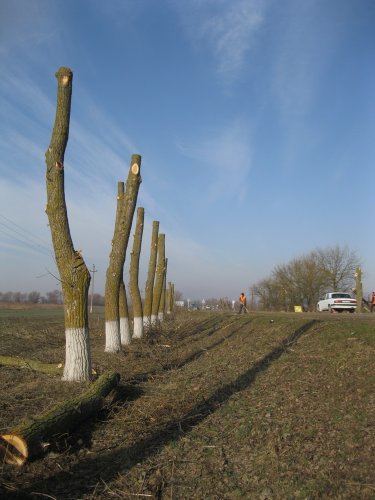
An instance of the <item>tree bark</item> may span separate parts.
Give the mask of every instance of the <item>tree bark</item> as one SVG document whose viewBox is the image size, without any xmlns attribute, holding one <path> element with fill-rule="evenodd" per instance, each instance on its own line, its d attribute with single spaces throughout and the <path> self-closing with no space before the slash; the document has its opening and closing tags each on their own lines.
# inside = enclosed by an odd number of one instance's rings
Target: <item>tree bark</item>
<svg viewBox="0 0 375 500">
<path fill-rule="evenodd" d="M 169 315 L 171 314 L 171 282 L 168 282 L 168 287 L 166 291 L 166 314 Z"/>
<path fill-rule="evenodd" d="M 91 367 L 88 318 L 88 294 L 91 277 L 83 259 L 80 251 L 74 249 L 71 237 L 66 207 L 64 187 L 64 156 L 69 134 L 69 130 L 73 74 L 69 68 L 61 67 L 55 75 L 58 82 L 57 101 L 55 121 L 50 144 L 45 155 L 46 161 L 47 213 L 53 244 L 55 257 L 61 280 L 64 300 L 64 308 L 66 343 L 66 356 L 63 379 L 69 381 L 78 381 L 89 380 L 91 375 Z"/>
<path fill-rule="evenodd" d="M 106 275 L 105 294 L 105 336 L 106 340 L 105 347 L 105 352 L 119 352 L 121 348 L 120 326 L 119 315 L 119 299 L 120 283 L 122 278 L 126 252 L 140 184 L 141 180 L 140 171 L 141 159 L 141 155 L 132 155 L 125 193 L 119 183 L 116 219 L 112 248 Z"/>
<path fill-rule="evenodd" d="M 157 263 L 155 281 L 153 292 L 152 304 L 151 319 L 151 326 L 156 326 L 158 323 L 158 316 L 159 308 L 164 280 L 165 254 L 165 235 L 161 233 L 158 238 Z"/>
<path fill-rule="evenodd" d="M 94 383 L 90 387 L 85 393 L 78 397 L 66 401 L 54 407 L 50 411 L 43 415 L 22 423 L 5 434 L 1 435 L 0 448 L 0 455 L 7 463 L 21 465 L 25 463 L 27 459 L 34 457 L 42 452 L 46 442 L 54 436 L 67 433 L 72 429 L 76 427 L 82 422 L 101 409 L 104 399 L 118 383 L 120 376 L 116 373 L 110 372 L 103 375 Z"/>
<path fill-rule="evenodd" d="M 120 331 L 121 345 L 125 346 L 131 344 L 131 334 L 130 327 L 128 306 L 127 299 L 126 290 L 123 278 L 122 278 L 120 283 L 119 300 L 119 305 L 120 327 Z"/>
<path fill-rule="evenodd" d="M 163 277 L 163 284 L 161 297 L 159 306 L 158 317 L 158 321 L 160 322 L 164 321 L 164 318 L 166 306 L 166 280 L 167 272 L 168 260 L 169 259 L 165 258 L 165 263 Z"/>
<path fill-rule="evenodd" d="M 152 230 L 152 234 L 149 265 L 145 291 L 144 305 L 143 312 L 143 324 L 146 329 L 150 327 L 151 323 L 152 301 L 156 267 L 157 257 L 158 241 L 159 221 L 153 221 Z"/>
<path fill-rule="evenodd" d="M 362 310 L 363 288 L 362 283 L 362 271 L 360 267 L 358 267 L 357 266 L 355 275 L 356 279 L 356 293 L 357 305 L 356 312 L 361 314 Z"/>
<path fill-rule="evenodd" d="M 51 364 L 44 363 L 34 360 L 26 358 L 6 356 L 0 356 L 0 365 L 8 366 L 12 366 L 22 368 L 27 368 L 32 370 L 50 375 L 58 375 L 62 374 L 63 370 L 63 365 Z"/>
<path fill-rule="evenodd" d="M 134 237 L 133 246 L 131 254 L 130 269 L 130 282 L 129 287 L 132 301 L 133 313 L 133 338 L 143 338 L 143 312 L 142 301 L 139 286 L 139 265 L 144 223 L 144 208 L 140 207 L 137 210 L 136 227 Z"/>
</svg>

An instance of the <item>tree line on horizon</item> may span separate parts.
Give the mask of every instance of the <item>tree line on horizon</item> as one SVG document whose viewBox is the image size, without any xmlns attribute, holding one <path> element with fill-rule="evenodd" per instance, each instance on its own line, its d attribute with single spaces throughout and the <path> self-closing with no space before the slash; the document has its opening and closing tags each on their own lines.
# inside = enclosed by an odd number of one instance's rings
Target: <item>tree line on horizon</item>
<svg viewBox="0 0 375 500">
<path fill-rule="evenodd" d="M 250 292 L 254 302 L 259 307 L 265 310 L 279 310 L 292 311 L 295 305 L 301 305 L 306 310 L 312 311 L 316 309 L 316 304 L 325 293 L 330 291 L 349 292 L 356 295 L 359 287 L 357 274 L 360 269 L 360 260 L 355 251 L 350 250 L 347 246 L 342 247 L 338 245 L 333 247 L 319 248 L 299 257 L 294 258 L 286 264 L 277 265 L 272 271 L 270 276 L 259 281 L 250 287 Z"/>
</svg>

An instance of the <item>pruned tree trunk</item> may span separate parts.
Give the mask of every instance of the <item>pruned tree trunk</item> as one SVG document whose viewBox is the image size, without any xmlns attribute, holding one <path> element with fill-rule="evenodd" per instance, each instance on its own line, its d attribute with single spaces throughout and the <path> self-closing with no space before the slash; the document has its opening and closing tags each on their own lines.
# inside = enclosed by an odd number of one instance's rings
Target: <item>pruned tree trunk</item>
<svg viewBox="0 0 375 500">
<path fill-rule="evenodd" d="M 165 259 L 164 273 L 163 280 L 163 284 L 161 297 L 159 306 L 158 317 L 158 321 L 160 322 L 164 321 L 165 310 L 166 306 L 166 280 L 167 272 L 168 260 L 166 257 Z"/>
<path fill-rule="evenodd" d="M 161 233 L 158 238 L 157 263 L 155 279 L 155 283 L 153 291 L 152 305 L 151 316 L 151 326 L 156 326 L 158 323 L 158 318 L 159 306 L 161 298 L 164 281 L 165 254 L 165 235 Z"/>
<path fill-rule="evenodd" d="M 362 280 L 362 270 L 359 266 L 358 268 L 357 266 L 355 275 L 356 279 L 356 293 L 357 305 L 356 312 L 361 314 L 362 310 L 363 291 Z"/>
<path fill-rule="evenodd" d="M 0 455 L 6 463 L 13 464 L 22 465 L 29 459 L 41 453 L 47 442 L 54 436 L 67 433 L 72 429 L 101 409 L 104 399 L 118 383 L 120 376 L 116 373 L 111 372 L 102 375 L 84 394 L 66 401 L 56 406 L 45 414 L 22 423 L 0 437 Z"/>
<path fill-rule="evenodd" d="M 123 278 L 122 278 L 120 283 L 119 300 L 119 305 L 120 327 L 120 331 L 121 345 L 125 346 L 131 344 L 131 334 L 129 316 L 127 299 L 126 290 Z"/>
<path fill-rule="evenodd" d="M 166 314 L 169 315 L 171 314 L 171 282 L 168 282 L 168 287 L 166 293 Z"/>
<path fill-rule="evenodd" d="M 123 183 L 119 183 L 118 192 L 118 198 L 114 236 L 112 242 L 112 249 L 106 274 L 105 295 L 105 352 L 119 352 L 121 348 L 120 326 L 119 315 L 119 294 L 126 252 L 140 184 L 141 180 L 140 171 L 141 159 L 141 155 L 132 155 L 125 193 L 124 194 Z"/>
<path fill-rule="evenodd" d="M 172 314 L 174 312 L 175 304 L 175 288 L 174 283 L 171 283 L 171 298 L 170 296 L 171 303 L 170 301 L 171 306 L 171 310 Z"/>
<path fill-rule="evenodd" d="M 168 283 L 167 298 L 167 303 L 166 307 L 167 311 L 166 310 L 167 314 L 168 315 L 172 314 L 174 307 L 174 284 L 171 282 Z"/>
<path fill-rule="evenodd" d="M 133 338 L 143 338 L 143 314 L 142 301 L 139 286 L 139 264 L 142 240 L 144 221 L 144 208 L 140 207 L 137 210 L 137 214 L 136 225 L 130 264 L 130 282 L 129 287 L 132 301 L 133 313 Z"/>
<path fill-rule="evenodd" d="M 158 241 L 159 221 L 153 221 L 152 230 L 152 234 L 149 265 L 148 273 L 145 290 L 145 294 L 143 312 L 143 324 L 146 329 L 151 326 L 151 320 L 152 304 L 153 292 L 155 276 L 157 257 Z"/>
<path fill-rule="evenodd" d="M 55 75 L 58 82 L 57 101 L 55 121 L 50 144 L 46 153 L 46 172 L 47 204 L 46 211 L 49 221 L 55 257 L 61 281 L 64 300 L 64 309 L 66 344 L 65 365 L 62 379 L 68 381 L 80 381 L 89 380 L 91 375 L 91 367 L 88 318 L 88 293 L 91 278 L 80 251 L 74 249 L 71 237 L 66 207 L 64 185 L 64 156 L 69 134 L 70 115 L 73 72 L 68 68 L 61 67 Z"/>
</svg>

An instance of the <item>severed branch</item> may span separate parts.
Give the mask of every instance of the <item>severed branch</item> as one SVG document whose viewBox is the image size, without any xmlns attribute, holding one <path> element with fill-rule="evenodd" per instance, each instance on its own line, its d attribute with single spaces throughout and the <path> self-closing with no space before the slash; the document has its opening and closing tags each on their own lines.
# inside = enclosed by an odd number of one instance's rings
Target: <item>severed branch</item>
<svg viewBox="0 0 375 500">
<path fill-rule="evenodd" d="M 79 396 L 68 400 L 54 407 L 45 414 L 26 421 L 13 428 L 8 433 L 0 435 L 0 461 L 4 461 L 9 464 L 22 465 L 29 459 L 42 453 L 46 443 L 54 436 L 66 433 L 75 428 L 83 421 L 87 419 L 97 412 L 102 408 L 104 399 L 118 384 L 120 377 L 118 373 L 112 372 L 106 372 L 97 381 L 92 384 L 86 392 Z"/>
</svg>

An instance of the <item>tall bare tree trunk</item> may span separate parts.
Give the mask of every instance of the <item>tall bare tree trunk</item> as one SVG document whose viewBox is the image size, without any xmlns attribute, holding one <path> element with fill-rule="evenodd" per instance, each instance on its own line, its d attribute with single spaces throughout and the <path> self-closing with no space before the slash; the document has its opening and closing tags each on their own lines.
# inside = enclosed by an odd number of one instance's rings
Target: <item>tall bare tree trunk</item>
<svg viewBox="0 0 375 500">
<path fill-rule="evenodd" d="M 152 305 L 151 316 L 151 326 L 156 326 L 158 323 L 158 318 L 159 306 L 161 298 L 162 290 L 164 282 L 165 253 L 165 235 L 161 233 L 158 238 L 157 263 L 155 279 L 155 283 L 153 291 Z"/>
<path fill-rule="evenodd" d="M 169 315 L 171 314 L 171 282 L 168 282 L 168 287 L 166 291 L 166 314 Z"/>
<path fill-rule="evenodd" d="M 362 310 L 363 288 L 362 285 L 362 270 L 359 266 L 358 268 L 357 266 L 355 275 L 356 279 L 356 291 L 357 305 L 356 312 L 361 314 Z"/>
<path fill-rule="evenodd" d="M 172 314 L 173 310 L 174 298 L 174 286 L 171 281 L 168 283 L 167 298 L 167 305 L 166 303 L 167 315 L 168 315 Z"/>
<path fill-rule="evenodd" d="M 53 244 L 55 257 L 61 280 L 64 300 L 64 311 L 66 344 L 65 365 L 62 379 L 68 381 L 82 381 L 89 380 L 91 376 L 91 366 L 88 319 L 88 294 L 91 277 L 80 252 L 74 249 L 71 237 L 66 207 L 64 185 L 64 156 L 69 134 L 70 115 L 73 72 L 68 68 L 61 67 L 55 75 L 58 82 L 57 101 L 55 121 L 50 144 L 45 155 L 46 161 L 47 213 Z"/>
<path fill-rule="evenodd" d="M 164 320 L 165 311 L 166 307 L 166 280 L 167 272 L 168 260 L 166 257 L 165 259 L 164 273 L 163 280 L 163 284 L 161 297 L 159 306 L 158 317 L 158 321 L 161 322 Z"/>
<path fill-rule="evenodd" d="M 141 159 L 141 155 L 132 155 L 125 193 L 123 189 L 123 183 L 119 183 L 116 219 L 112 248 L 106 275 L 105 296 L 105 338 L 106 336 L 105 349 L 106 352 L 119 352 L 121 348 L 120 326 L 119 315 L 119 294 L 126 252 L 140 184 L 141 180 L 140 171 Z"/>
<path fill-rule="evenodd" d="M 123 278 L 122 278 L 120 283 L 119 298 L 119 305 L 120 327 L 120 333 L 121 345 L 129 345 L 131 342 L 131 335 L 129 317 L 127 298 L 126 294 L 126 290 Z"/>
<path fill-rule="evenodd" d="M 133 246 L 131 254 L 130 271 L 130 283 L 129 287 L 132 301 L 133 311 L 133 338 L 143 338 L 143 314 L 142 301 L 139 286 L 139 264 L 142 240 L 144 221 L 144 208 L 140 207 L 137 210 L 137 214 L 136 227 L 134 237 Z"/>
<path fill-rule="evenodd" d="M 172 314 L 174 312 L 175 304 L 175 287 L 174 283 L 171 283 L 171 310 Z"/>
<path fill-rule="evenodd" d="M 151 318 L 152 304 L 153 292 L 155 276 L 157 257 L 158 241 L 159 221 L 153 221 L 152 230 L 152 234 L 150 256 L 149 264 L 148 273 L 145 290 L 145 295 L 143 313 L 143 323 L 145 328 L 149 328 L 151 325 Z"/>
</svg>

